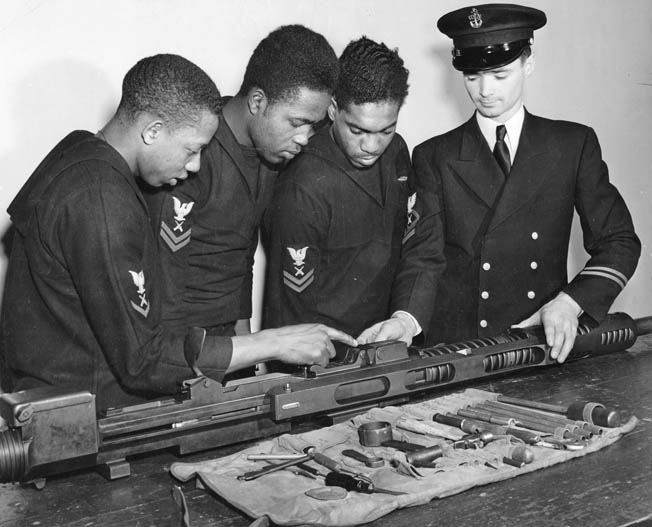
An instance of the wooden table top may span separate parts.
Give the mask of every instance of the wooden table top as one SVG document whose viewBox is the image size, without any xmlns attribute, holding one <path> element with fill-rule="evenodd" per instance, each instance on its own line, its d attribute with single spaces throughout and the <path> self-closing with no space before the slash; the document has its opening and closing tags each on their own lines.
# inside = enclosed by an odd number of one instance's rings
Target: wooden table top
<svg viewBox="0 0 652 527">
<path fill-rule="evenodd" d="M 474 382 L 471 386 L 512 396 L 559 404 L 579 400 L 596 401 L 620 410 L 625 418 L 634 414 L 640 421 L 633 431 L 600 452 L 494 484 L 474 488 L 454 496 L 434 500 L 425 505 L 398 510 L 367 525 L 371 527 L 484 526 L 609 526 L 642 525 L 652 521 L 652 334 L 639 339 L 631 350 L 581 360 L 481 382 Z M 0 484 L 0 526 L 64 526 L 181 526 L 180 514 L 171 496 L 171 487 L 179 483 L 167 472 L 174 461 L 194 462 L 228 455 L 254 443 L 243 443 L 180 458 L 168 452 L 151 453 L 131 458 L 131 476 L 109 482 L 92 469 L 51 477 L 41 491 L 30 485 Z M 254 521 L 209 492 L 195 488 L 193 481 L 181 485 L 188 504 L 191 527 L 243 527 Z M 447 390 L 430 392 L 432 397 L 461 390 L 458 385 Z"/>
</svg>

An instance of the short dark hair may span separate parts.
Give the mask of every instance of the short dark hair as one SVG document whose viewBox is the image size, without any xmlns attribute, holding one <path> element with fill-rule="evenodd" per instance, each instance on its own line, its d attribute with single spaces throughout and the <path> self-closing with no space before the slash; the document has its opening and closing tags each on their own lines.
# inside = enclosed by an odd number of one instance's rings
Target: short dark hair
<svg viewBox="0 0 652 527">
<path fill-rule="evenodd" d="M 402 105 L 408 93 L 408 72 L 396 49 L 391 50 L 383 43 L 377 43 L 364 36 L 359 39 L 349 43 L 340 56 L 340 75 L 338 85 L 335 91 L 335 98 L 340 108 L 346 108 L 350 103 L 359 104 L 388 101 L 395 101 Z"/>
<path fill-rule="evenodd" d="M 133 121 L 140 112 L 148 112 L 158 116 L 168 125 L 174 128 L 198 122 L 204 109 L 218 116 L 222 105 L 221 95 L 215 84 L 203 70 L 190 61 L 178 55 L 170 54 L 159 54 L 139 60 L 125 75 L 122 86 L 122 97 L 117 110 L 121 117 Z"/>
<path fill-rule="evenodd" d="M 245 96 L 253 87 L 260 87 L 265 93 L 267 98 L 273 102 L 293 97 L 302 88 L 332 94 L 336 86 L 339 67 L 337 57 L 332 47 L 322 35 L 301 25 L 285 25 L 273 31 L 258 44 L 249 60 L 238 95 Z"/>
</svg>

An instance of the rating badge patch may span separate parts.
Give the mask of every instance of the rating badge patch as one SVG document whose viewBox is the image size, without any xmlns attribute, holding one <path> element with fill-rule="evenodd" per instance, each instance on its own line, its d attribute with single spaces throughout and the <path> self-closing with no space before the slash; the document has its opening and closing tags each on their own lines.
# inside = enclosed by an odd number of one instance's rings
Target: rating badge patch
<svg viewBox="0 0 652 527">
<path fill-rule="evenodd" d="M 416 202 L 417 196 L 415 192 L 412 195 L 408 197 L 407 210 L 407 220 L 405 232 L 402 241 L 404 245 L 415 233 L 417 224 L 419 220 L 420 216 L 418 211 L 414 209 Z"/>
<path fill-rule="evenodd" d="M 133 283 L 136 288 L 137 303 L 130 299 L 131 306 L 144 317 L 147 318 L 150 308 L 150 304 L 147 298 L 147 294 L 145 286 L 145 278 L 143 270 L 138 272 L 129 270 Z"/>
<path fill-rule="evenodd" d="M 184 225 L 186 221 L 186 217 L 193 208 L 194 202 L 183 203 L 178 197 L 172 195 L 173 207 L 171 221 L 166 221 L 166 217 L 171 213 L 167 210 L 161 223 L 160 236 L 172 252 L 176 252 L 189 244 L 191 237 L 191 227 Z"/>
<path fill-rule="evenodd" d="M 307 289 L 314 281 L 314 266 L 308 269 L 306 261 L 309 256 L 313 256 L 308 254 L 309 246 L 304 247 L 287 247 L 287 258 L 286 256 L 283 272 L 283 282 L 288 288 L 298 293 L 300 293 Z"/>
</svg>

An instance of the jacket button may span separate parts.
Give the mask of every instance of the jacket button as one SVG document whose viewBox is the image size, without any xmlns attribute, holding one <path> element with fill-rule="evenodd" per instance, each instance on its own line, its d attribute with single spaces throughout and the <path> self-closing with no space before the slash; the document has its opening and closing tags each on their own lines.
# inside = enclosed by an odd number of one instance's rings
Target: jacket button
<svg viewBox="0 0 652 527">
<path fill-rule="evenodd" d="M 485 291 L 482 291 L 481 294 L 482 299 L 486 299 L 485 300 L 489 298 L 489 292 Z"/>
<path fill-rule="evenodd" d="M 530 264 L 530 266 L 532 270 L 536 270 L 538 267 L 538 263 L 536 261 L 532 261 Z"/>
<path fill-rule="evenodd" d="M 529 299 L 534 299 L 535 297 L 536 296 L 534 291 L 528 291 L 527 295 Z"/>
<path fill-rule="evenodd" d="M 492 268 L 491 267 L 490 263 L 486 262 L 482 265 L 483 270 L 488 271 Z"/>
<path fill-rule="evenodd" d="M 486 320 L 482 320 L 480 321 L 480 325 L 482 328 L 486 328 L 488 324 Z"/>
<path fill-rule="evenodd" d="M 539 236 L 537 232 L 535 231 L 531 233 L 531 237 L 533 240 L 537 240 Z"/>
</svg>

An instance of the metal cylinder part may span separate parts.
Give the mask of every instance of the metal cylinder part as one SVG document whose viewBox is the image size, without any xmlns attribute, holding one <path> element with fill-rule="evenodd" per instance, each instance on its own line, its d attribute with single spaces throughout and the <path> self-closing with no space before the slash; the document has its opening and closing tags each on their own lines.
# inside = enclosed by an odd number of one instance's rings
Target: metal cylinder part
<svg viewBox="0 0 652 527">
<path fill-rule="evenodd" d="M 358 429 L 359 442 L 364 446 L 380 446 L 387 441 L 392 440 L 392 428 L 390 422 L 380 421 L 375 421 L 362 424 Z"/>
<path fill-rule="evenodd" d="M 410 452 L 406 454 L 406 459 L 408 462 L 416 467 L 429 467 L 435 459 L 442 457 L 444 454 L 442 447 L 438 445 L 430 447 L 424 448 L 420 450 Z"/>
<path fill-rule="evenodd" d="M 25 475 L 28 468 L 29 460 L 28 455 L 29 443 L 23 442 L 20 432 L 16 430 L 8 429 L 0 432 L 0 483 L 12 483 L 21 481 Z"/>
</svg>

